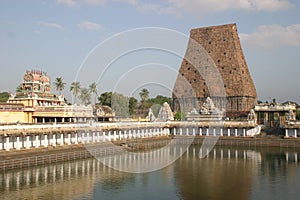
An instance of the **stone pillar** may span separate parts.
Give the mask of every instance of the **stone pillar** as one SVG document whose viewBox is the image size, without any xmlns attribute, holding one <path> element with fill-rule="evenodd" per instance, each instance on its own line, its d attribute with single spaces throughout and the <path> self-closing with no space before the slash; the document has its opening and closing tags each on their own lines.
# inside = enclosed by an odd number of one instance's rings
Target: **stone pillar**
<svg viewBox="0 0 300 200">
<path fill-rule="evenodd" d="M 67 144 L 70 145 L 71 145 L 71 133 L 68 133 Z"/>
<path fill-rule="evenodd" d="M 97 142 L 100 142 L 101 140 L 101 134 L 98 130 L 97 135 Z"/>
<path fill-rule="evenodd" d="M 94 132 L 89 131 L 87 132 L 88 136 L 88 142 L 91 143 L 93 142 L 94 138 Z M 84 118 L 85 120 L 87 119 L 85 118 Z"/>
<path fill-rule="evenodd" d="M 16 145 L 16 150 L 20 150 L 21 143 L 20 142 L 20 137 L 18 136 L 16 136 L 16 143 L 15 147 Z"/>
<path fill-rule="evenodd" d="M 0 146 L 1 146 L 0 149 L 0 150 L 4 150 L 5 148 L 4 149 L 5 143 L 4 136 L 0 136 L 2 138 Z"/>
<path fill-rule="evenodd" d="M 111 141 L 111 132 L 109 130 L 107 136 L 108 141 Z"/>
<path fill-rule="evenodd" d="M 60 135 L 60 145 L 63 146 L 64 144 L 64 134 L 62 132 Z"/>
<path fill-rule="evenodd" d="M 294 137 L 297 138 L 297 129 L 295 127 L 294 132 Z"/>
<path fill-rule="evenodd" d="M 38 148 L 40 145 L 39 135 L 36 135 L 35 138 L 35 148 Z"/>
<path fill-rule="evenodd" d="M 52 137 L 53 137 L 52 140 L 52 146 L 55 147 L 56 145 L 56 134 L 53 134 Z"/>
<path fill-rule="evenodd" d="M 237 132 L 238 132 L 237 128 L 235 128 L 235 136 L 237 136 Z"/>
<path fill-rule="evenodd" d="M 189 128 L 186 128 L 186 134 L 188 137 L 189 133 Z"/>
<path fill-rule="evenodd" d="M 223 127 L 221 127 L 220 130 L 220 136 L 223 136 Z"/>
<path fill-rule="evenodd" d="M 84 134 L 86 134 L 84 132 L 80 132 L 79 134 L 78 132 L 78 142 L 84 144 L 85 142 Z"/>
<path fill-rule="evenodd" d="M 9 141 L 10 137 L 8 136 L 6 136 L 5 141 L 5 150 L 8 151 L 10 150 L 10 143 L 9 145 L 10 142 Z"/>
<path fill-rule="evenodd" d="M 194 136 L 196 135 L 195 131 L 196 133 L 195 128 L 192 129 L 193 133 L 193 137 Z"/>
<path fill-rule="evenodd" d="M 95 133 L 93 130 L 92 135 L 92 143 L 95 143 L 96 140 L 94 139 L 96 139 L 95 136 L 96 138 Z"/>
<path fill-rule="evenodd" d="M 228 130 L 227 135 L 230 136 L 230 128 L 228 128 Z"/>
<path fill-rule="evenodd" d="M 246 130 L 247 129 L 243 128 L 243 134 L 244 138 L 246 135 Z"/>
<path fill-rule="evenodd" d="M 216 136 L 216 130 L 217 129 L 213 128 L 213 136 Z"/>
<path fill-rule="evenodd" d="M 26 149 L 29 149 L 31 146 L 30 136 L 27 135 L 26 138 Z"/>
<path fill-rule="evenodd" d="M 48 147 L 48 134 L 45 134 L 44 137 L 44 147 Z"/>
<path fill-rule="evenodd" d="M 207 128 L 206 136 L 209 136 L 209 128 Z"/>
<path fill-rule="evenodd" d="M 85 143 L 83 144 L 88 143 L 88 136 L 86 132 L 82 132 L 82 142 Z"/>
<path fill-rule="evenodd" d="M 202 128 L 200 126 L 199 131 L 199 135 L 202 136 Z"/>
<path fill-rule="evenodd" d="M 90 131 L 87 131 L 86 135 L 87 133 L 87 143 L 91 143 L 93 140 L 93 132 L 92 135 Z M 86 118 L 83 119 L 86 120 Z"/>
<path fill-rule="evenodd" d="M 176 128 L 173 129 L 174 135 L 175 137 L 176 135 Z"/>
<path fill-rule="evenodd" d="M 121 140 L 123 137 L 121 129 L 119 132 L 119 139 Z"/>
<path fill-rule="evenodd" d="M 124 138 L 127 139 L 127 132 L 128 131 L 124 130 Z"/>
<path fill-rule="evenodd" d="M 75 139 L 74 143 L 77 144 L 78 144 L 78 133 L 76 132 L 73 134 L 75 135 Z"/>
<path fill-rule="evenodd" d="M 180 128 L 180 136 L 182 136 L 182 128 Z"/>
<path fill-rule="evenodd" d="M 164 128 L 163 131 L 164 129 L 164 134 L 165 136 L 169 135 L 169 128 Z"/>
<path fill-rule="evenodd" d="M 288 130 L 288 128 L 286 128 L 285 131 L 285 137 L 289 137 Z"/>
<path fill-rule="evenodd" d="M 108 130 L 107 135 L 106 137 L 106 132 L 104 131 L 102 131 L 102 139 L 99 141 L 106 142 L 108 140 L 109 134 L 108 136 L 109 132 Z"/>
<path fill-rule="evenodd" d="M 116 131 L 114 131 L 113 134 L 113 140 L 116 141 L 117 139 Z"/>
</svg>

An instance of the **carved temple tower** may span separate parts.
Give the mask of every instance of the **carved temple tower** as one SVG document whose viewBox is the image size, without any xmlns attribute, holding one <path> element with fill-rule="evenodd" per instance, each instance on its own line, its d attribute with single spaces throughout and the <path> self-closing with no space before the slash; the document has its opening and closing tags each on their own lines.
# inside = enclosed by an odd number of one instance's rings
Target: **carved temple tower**
<svg viewBox="0 0 300 200">
<path fill-rule="evenodd" d="M 210 97 L 218 108 L 225 110 L 228 116 L 240 116 L 248 113 L 250 109 L 254 107 L 257 101 L 257 96 L 255 87 L 246 63 L 241 46 L 237 30 L 236 24 L 227 24 L 225 25 L 192 29 L 190 32 L 190 38 L 187 50 L 179 71 L 173 90 L 173 95 L 174 111 L 180 111 L 188 112 L 195 108 L 200 108 L 207 97 Z"/>
</svg>

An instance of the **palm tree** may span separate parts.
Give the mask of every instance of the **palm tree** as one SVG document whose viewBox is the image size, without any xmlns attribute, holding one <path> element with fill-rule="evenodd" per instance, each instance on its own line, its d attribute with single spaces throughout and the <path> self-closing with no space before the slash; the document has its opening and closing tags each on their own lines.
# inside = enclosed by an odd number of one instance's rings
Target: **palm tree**
<svg viewBox="0 0 300 200">
<path fill-rule="evenodd" d="M 82 103 L 82 104 L 86 105 L 90 104 L 91 98 L 91 94 L 87 88 L 82 88 L 80 94 L 79 98 L 81 99 Z"/>
<path fill-rule="evenodd" d="M 75 97 L 75 104 L 76 102 L 77 96 L 80 94 L 81 90 L 80 82 L 76 81 L 77 82 L 72 82 L 70 86 L 70 90 Z"/>
<path fill-rule="evenodd" d="M 65 88 L 66 83 L 63 82 L 63 78 L 61 77 L 57 77 L 54 82 L 55 88 L 58 92 L 59 90 L 59 94 L 61 95 L 61 91 Z"/>
<path fill-rule="evenodd" d="M 96 104 L 97 90 L 97 85 L 94 81 L 93 83 L 89 85 L 89 92 L 92 94 L 94 94 L 94 104 Z"/>
<path fill-rule="evenodd" d="M 144 102 L 147 100 L 148 100 L 149 96 L 149 91 L 145 88 L 143 88 L 140 92 L 139 94 L 141 98 L 141 101 Z"/>
</svg>

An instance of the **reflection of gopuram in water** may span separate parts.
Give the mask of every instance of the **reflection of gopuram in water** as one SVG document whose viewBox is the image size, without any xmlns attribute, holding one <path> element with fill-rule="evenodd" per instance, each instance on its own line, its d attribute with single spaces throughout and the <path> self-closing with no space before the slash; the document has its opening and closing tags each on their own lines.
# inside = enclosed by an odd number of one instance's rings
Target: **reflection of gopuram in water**
<svg viewBox="0 0 300 200">
<path fill-rule="evenodd" d="M 297 153 L 286 149 L 285 151 L 279 150 L 274 153 L 270 150 L 263 148 L 259 150 L 244 149 L 240 148 L 239 149 L 219 147 L 215 148 L 209 153 L 207 157 L 203 159 L 199 159 L 198 156 L 201 151 L 199 147 L 191 146 L 189 150 L 179 161 L 175 166 L 176 181 L 184 199 L 193 199 L 197 196 L 197 199 L 237 199 L 242 200 L 253 199 L 257 199 L 253 193 L 254 187 L 257 177 L 261 177 L 262 172 L 264 181 L 269 182 L 273 181 L 274 174 L 279 173 L 286 177 L 297 184 L 295 178 L 298 170 L 298 166 L 294 165 L 300 157 Z"/>
<path fill-rule="evenodd" d="M 114 194 L 106 194 L 117 192 L 116 197 L 128 197 L 126 192 L 123 188 L 130 188 L 137 186 L 133 184 L 142 184 L 145 191 L 140 191 L 142 196 L 149 189 L 154 188 L 153 183 L 158 180 L 176 187 L 177 194 L 180 199 L 256 199 L 253 193 L 253 186 L 256 178 L 263 178 L 263 182 L 274 182 L 273 177 L 280 174 L 294 184 L 297 184 L 297 175 L 299 168 L 297 164 L 300 158 L 299 154 L 292 150 L 284 149 L 277 149 L 273 150 L 264 148 L 258 150 L 243 148 L 215 147 L 203 160 L 199 158 L 201 151 L 207 151 L 196 145 L 192 145 L 178 160 L 162 170 L 152 173 L 148 173 L 140 175 L 124 173 L 105 166 L 100 162 L 94 159 L 89 159 L 47 166 L 11 171 L 0 174 L 0 199 L 40 199 L 91 199 L 91 195 L 97 190 L 105 199 L 112 196 Z M 184 152 L 185 149 L 178 146 L 172 149 L 165 149 L 164 152 L 152 154 L 153 159 L 165 159 L 166 155 L 174 153 L 174 151 Z M 149 162 L 146 155 L 143 162 Z M 260 172 L 263 176 L 259 176 Z"/>
</svg>

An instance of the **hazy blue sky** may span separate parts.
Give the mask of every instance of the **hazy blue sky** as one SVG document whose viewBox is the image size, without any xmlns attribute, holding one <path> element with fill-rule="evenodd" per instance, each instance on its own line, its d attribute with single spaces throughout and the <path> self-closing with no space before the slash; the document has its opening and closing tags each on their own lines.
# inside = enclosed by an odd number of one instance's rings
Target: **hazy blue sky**
<svg viewBox="0 0 300 200">
<path fill-rule="evenodd" d="M 68 97 L 70 83 L 78 79 L 85 87 L 93 81 L 97 82 L 99 93 L 113 89 L 131 95 L 137 95 L 141 87 L 148 86 L 152 97 L 160 93 L 169 95 L 176 77 L 176 73 L 180 66 L 181 57 L 170 53 L 172 48 L 184 53 L 188 36 L 190 29 L 200 27 L 230 23 L 236 23 L 247 63 L 255 84 L 259 98 L 264 101 L 274 97 L 279 101 L 292 100 L 300 103 L 300 57 L 300 4 L 298 0 L 163 0 L 148 1 L 132 0 L 27 0 L 2 0 L 0 8 L 0 56 L 1 70 L 0 91 L 13 91 L 20 82 L 26 69 L 36 68 L 46 71 L 54 81 L 57 76 L 62 76 L 67 84 L 65 92 Z M 176 33 L 164 39 L 168 41 L 163 45 L 164 38 L 142 27 L 161 27 L 163 31 Z M 138 31 L 130 31 L 125 33 L 127 43 L 122 42 L 120 36 L 110 37 L 115 34 L 137 28 L 143 32 L 140 36 Z M 132 50 L 140 46 L 145 47 L 144 40 L 148 42 L 147 47 L 153 42 L 163 46 L 154 49 Z M 131 50 L 126 56 L 122 56 L 109 65 L 115 55 L 116 51 L 126 52 L 125 46 Z M 130 46 L 135 37 L 143 42 Z M 144 82 L 140 82 L 137 77 L 142 74 Z M 167 48 L 169 52 L 156 50 Z M 101 44 L 106 38 L 111 38 Z"/>
</svg>

